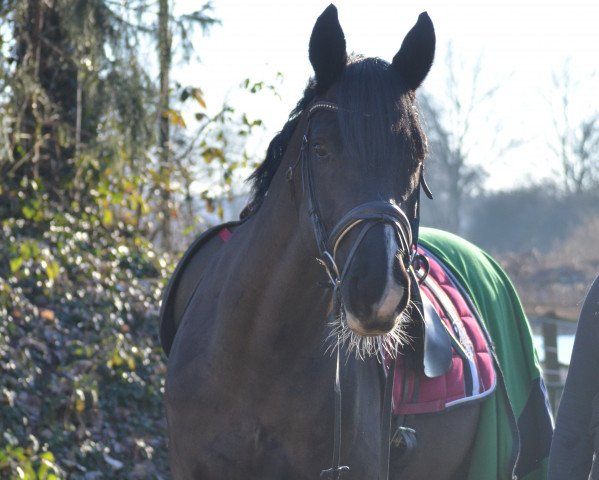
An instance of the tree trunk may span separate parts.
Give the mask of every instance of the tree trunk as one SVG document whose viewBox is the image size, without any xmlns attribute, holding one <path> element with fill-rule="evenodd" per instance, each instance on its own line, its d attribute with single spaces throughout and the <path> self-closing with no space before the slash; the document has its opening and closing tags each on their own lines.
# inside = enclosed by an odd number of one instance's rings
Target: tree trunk
<svg viewBox="0 0 599 480">
<path fill-rule="evenodd" d="M 158 37 L 160 77 L 159 133 L 160 165 L 160 178 L 163 183 L 161 190 L 161 239 L 165 249 L 169 249 L 172 243 L 170 227 L 170 204 L 171 200 L 170 187 L 170 136 L 168 111 L 169 113 L 169 78 L 171 59 L 171 35 L 169 29 L 169 5 L 168 0 L 159 0 L 159 28 Z"/>
<path fill-rule="evenodd" d="M 72 175 L 74 171 L 72 158 L 75 151 L 75 143 L 72 133 L 63 131 L 59 136 L 59 126 L 62 121 L 76 130 L 77 118 L 77 67 L 65 53 L 68 49 L 57 6 L 40 0 L 28 0 L 23 16 L 16 22 L 14 34 L 17 41 L 16 60 L 17 76 L 25 80 L 17 83 L 14 95 L 16 122 L 12 138 L 14 162 L 5 174 L 19 182 L 22 177 L 34 178 L 42 182 L 49 193 L 55 197 L 64 195 L 64 184 Z"/>
</svg>

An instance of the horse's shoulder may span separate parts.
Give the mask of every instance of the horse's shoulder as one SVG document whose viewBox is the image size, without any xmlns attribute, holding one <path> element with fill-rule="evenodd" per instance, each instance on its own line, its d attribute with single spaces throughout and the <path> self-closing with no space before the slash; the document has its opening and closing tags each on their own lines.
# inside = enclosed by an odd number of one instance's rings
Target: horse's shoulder
<svg viewBox="0 0 599 480">
<path fill-rule="evenodd" d="M 215 259 L 224 242 L 228 241 L 232 231 L 241 223 L 236 221 L 212 227 L 205 231 L 192 242 L 180 259 L 168 283 L 163 295 L 160 313 L 160 336 L 163 349 L 168 356 L 171 345 L 181 319 L 187 306 L 199 283 L 203 277 L 209 263 Z"/>
</svg>

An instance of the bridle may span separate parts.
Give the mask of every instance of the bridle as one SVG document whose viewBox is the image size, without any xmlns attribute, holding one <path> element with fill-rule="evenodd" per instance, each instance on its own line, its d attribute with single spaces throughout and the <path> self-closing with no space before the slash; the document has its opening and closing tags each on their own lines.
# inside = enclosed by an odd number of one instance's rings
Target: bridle
<svg viewBox="0 0 599 480">
<path fill-rule="evenodd" d="M 320 101 L 313 104 L 307 111 L 308 117 L 298 159 L 287 171 L 287 179 L 291 182 L 296 166 L 300 164 L 304 191 L 307 190 L 308 211 L 318 251 L 317 261 L 324 267 L 329 279 L 329 285 L 333 291 L 333 307 L 331 313 L 333 320 L 341 321 L 341 310 L 342 304 L 340 289 L 359 246 L 370 229 L 381 223 L 391 226 L 399 245 L 401 259 L 409 277 L 413 296 L 419 296 L 418 283 L 424 279 L 428 270 L 426 258 L 418 254 L 416 250 L 419 219 L 419 194 L 421 186 L 429 198 L 433 198 L 421 170 L 420 180 L 416 200 L 417 204 L 412 222 L 399 206 L 388 201 L 372 201 L 360 204 L 348 211 L 337 223 L 328 234 L 322 222 L 319 206 L 314 185 L 313 175 L 309 152 L 310 122 L 312 115 L 318 111 L 338 112 L 339 108 L 335 103 Z M 392 396 L 395 362 L 391 361 L 386 381 L 381 422 L 381 455 L 379 480 L 388 480 L 390 448 L 390 434 L 392 410 Z M 321 471 L 320 478 L 339 480 L 343 471 L 348 471 L 350 467 L 340 465 L 341 441 L 341 397 L 340 374 L 340 339 L 338 335 L 335 383 L 335 418 L 332 468 Z M 340 270 L 337 261 L 337 252 L 340 244 L 352 230 L 361 227 Z M 424 273 L 417 277 L 416 272 L 421 266 Z M 418 262 L 419 268 L 413 267 Z"/>
<path fill-rule="evenodd" d="M 406 215 L 396 204 L 386 201 L 373 201 L 361 204 L 353 208 L 343 216 L 328 235 L 321 220 L 320 210 L 315 190 L 312 169 L 308 152 L 311 116 L 317 111 L 322 110 L 334 112 L 338 111 L 338 106 L 330 102 L 317 102 L 308 109 L 308 121 L 302 141 L 298 162 L 290 167 L 288 171 L 288 180 L 292 177 L 295 166 L 299 163 L 301 170 L 304 188 L 307 192 L 308 210 L 314 236 L 318 250 L 318 259 L 325 269 L 330 281 L 331 286 L 336 292 L 343 281 L 359 245 L 368 231 L 377 224 L 384 223 L 392 226 L 399 242 L 402 259 L 406 268 L 411 264 L 412 247 L 413 243 L 411 224 Z M 342 269 L 337 264 L 337 250 L 342 241 L 357 226 L 363 226 L 346 259 Z"/>
</svg>

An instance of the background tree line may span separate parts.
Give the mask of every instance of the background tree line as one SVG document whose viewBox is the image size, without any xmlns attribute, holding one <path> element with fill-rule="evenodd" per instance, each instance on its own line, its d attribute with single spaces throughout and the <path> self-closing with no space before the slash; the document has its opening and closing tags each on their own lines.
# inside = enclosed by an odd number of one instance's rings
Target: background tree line
<svg viewBox="0 0 599 480">
<path fill-rule="evenodd" d="M 579 84 L 586 79 L 573 77 L 568 60 L 546 81 L 552 87 L 546 97 L 547 112 L 552 117 L 544 136 L 548 148 L 531 153 L 537 158 L 526 158 L 530 163 L 537 159 L 545 179 L 513 177 L 513 185 L 510 189 L 489 191 L 483 187 L 490 165 L 515 153 L 528 142 L 528 129 L 523 129 L 521 138 L 502 135 L 503 126 L 499 120 L 496 95 L 503 86 L 502 80 L 484 84 L 481 78 L 482 60 L 472 64 L 465 63 L 454 54 L 450 45 L 445 62 L 446 89 L 421 95 L 419 101 L 429 140 L 430 153 L 425 170 L 435 196 L 434 202 L 423 197 L 423 224 L 448 230 L 465 237 L 493 254 L 507 271 L 515 284 L 529 315 L 577 319 L 580 300 L 599 271 L 599 248 L 596 243 L 599 236 L 599 109 L 590 107 L 585 114 L 573 105 L 580 95 Z M 504 121 L 517 121 L 517 110 L 514 117 Z M 484 142 L 484 149 L 475 148 Z"/>
<path fill-rule="evenodd" d="M 516 177 L 512 189 L 490 192 L 485 190 L 484 182 L 488 176 L 487 165 L 513 152 L 526 143 L 526 132 L 522 132 L 523 138 L 501 139 L 502 126 L 494 111 L 496 94 L 502 87 L 501 81 L 491 85 L 484 85 L 480 78 L 482 59 L 473 65 L 466 65 L 457 58 L 450 45 L 445 61 L 446 85 L 445 91 L 420 95 L 420 105 L 429 140 L 430 155 L 425 169 L 439 201 L 426 202 L 424 206 L 424 222 L 466 236 L 489 250 L 496 252 L 541 250 L 546 252 L 581 224 L 591 222 L 599 217 L 599 112 L 596 108 L 590 115 L 581 118 L 575 115 L 571 103 L 577 93 L 575 82 L 571 76 L 568 62 L 553 76 L 551 98 L 546 99 L 551 106 L 553 130 L 547 134 L 548 151 L 559 166 L 545 181 L 531 179 L 527 183 Z M 485 146 L 485 158 L 478 158 L 473 151 L 480 141 L 481 131 L 494 142 Z M 546 152 L 538 152 L 547 165 L 552 164 Z M 481 111 L 492 112 L 488 119 L 480 115 Z"/>
</svg>

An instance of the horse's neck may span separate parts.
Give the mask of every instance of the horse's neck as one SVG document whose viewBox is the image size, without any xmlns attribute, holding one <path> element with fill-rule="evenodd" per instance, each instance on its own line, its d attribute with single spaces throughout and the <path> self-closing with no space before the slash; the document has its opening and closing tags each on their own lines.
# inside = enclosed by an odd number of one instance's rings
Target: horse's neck
<svg viewBox="0 0 599 480">
<path fill-rule="evenodd" d="M 262 356 L 271 362 L 289 360 L 286 355 L 303 356 L 324 355 L 327 315 L 330 306 L 331 292 L 325 286 L 326 276 L 315 258 L 313 239 L 309 232 L 302 232 L 296 206 L 286 191 L 281 188 L 277 193 L 273 192 L 252 218 L 248 219 L 232 263 L 231 270 L 235 275 L 228 275 L 225 286 L 228 300 L 220 304 L 218 334 L 225 337 L 229 351 L 249 355 L 253 358 Z"/>
</svg>

